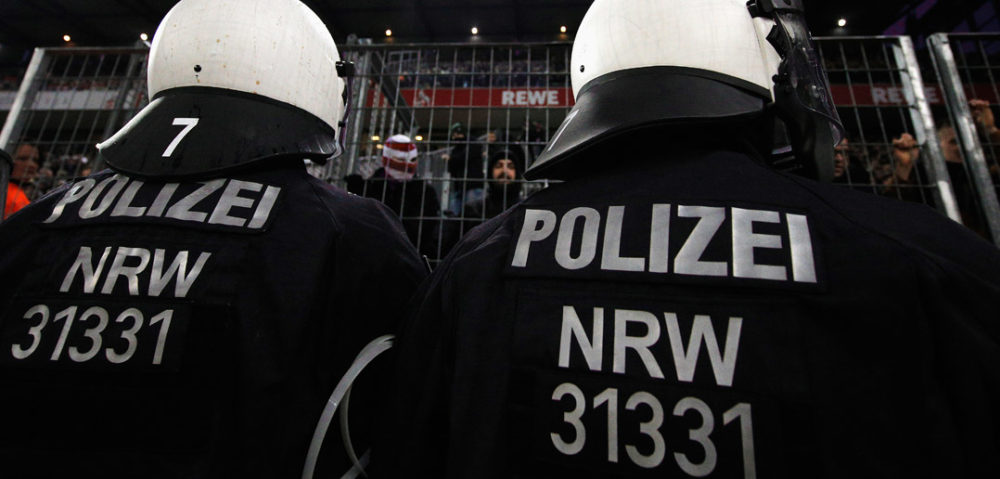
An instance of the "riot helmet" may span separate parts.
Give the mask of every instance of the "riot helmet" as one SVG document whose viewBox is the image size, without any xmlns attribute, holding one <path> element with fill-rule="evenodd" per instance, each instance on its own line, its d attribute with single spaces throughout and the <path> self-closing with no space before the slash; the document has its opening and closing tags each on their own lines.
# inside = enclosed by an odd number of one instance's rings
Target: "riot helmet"
<svg viewBox="0 0 1000 479">
<path fill-rule="evenodd" d="M 802 161 L 807 176 L 823 179 L 832 178 L 832 149 L 840 141 L 842 128 L 830 97 L 828 83 L 808 35 L 801 0 L 679 0 L 596 0 L 585 15 L 573 46 L 570 67 L 571 80 L 576 103 L 541 154 L 525 175 L 531 179 L 566 177 L 566 164 L 576 155 L 623 133 L 658 125 L 709 123 L 723 121 L 773 122 L 776 117 L 789 124 L 787 142 Z"/>
<path fill-rule="evenodd" d="M 98 146 L 104 159 L 113 169 L 138 176 L 187 178 L 208 175 L 278 156 L 323 163 L 343 151 L 343 127 L 353 65 L 341 61 L 332 35 L 317 15 L 299 0 L 181 0 L 166 15 L 153 38 L 147 69 L 150 104 L 115 135 Z"/>
</svg>

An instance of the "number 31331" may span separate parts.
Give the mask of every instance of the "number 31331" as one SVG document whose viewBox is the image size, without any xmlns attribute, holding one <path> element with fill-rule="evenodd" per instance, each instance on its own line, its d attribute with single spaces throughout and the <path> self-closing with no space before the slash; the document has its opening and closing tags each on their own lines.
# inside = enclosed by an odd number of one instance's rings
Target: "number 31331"
<svg viewBox="0 0 1000 479">
<path fill-rule="evenodd" d="M 550 433 L 551 443 L 559 453 L 568 456 L 581 454 L 589 438 L 583 419 L 588 410 L 605 409 L 608 434 L 598 440 L 607 440 L 607 462 L 616 463 L 620 462 L 619 427 L 619 412 L 624 399 L 624 408 L 629 411 L 642 410 L 647 420 L 638 424 L 638 432 L 646 438 L 643 446 L 624 444 L 624 450 L 629 461 L 645 470 L 660 467 L 667 458 L 667 442 L 661 430 L 666 418 L 666 411 L 658 398 L 652 394 L 644 391 L 635 392 L 626 398 L 621 397 L 617 388 L 606 388 L 589 401 L 581 388 L 572 383 L 566 382 L 557 386 L 552 393 L 551 399 L 571 409 L 563 410 L 562 419 L 573 432 Z M 710 406 L 700 399 L 691 396 L 680 399 L 674 406 L 670 414 L 677 417 L 696 416 L 700 418 L 700 426 L 689 430 L 687 436 L 689 440 L 697 444 L 704 453 L 691 458 L 680 452 L 673 453 L 673 459 L 684 473 L 693 477 L 704 477 L 714 473 L 718 460 L 718 451 L 711 437 L 716 428 L 716 417 Z M 751 407 L 750 403 L 739 403 L 722 413 L 723 427 L 739 422 L 742 450 L 744 479 L 755 479 L 756 475 Z M 652 450 L 647 446 L 652 442 Z"/>
<path fill-rule="evenodd" d="M 36 361 L 62 362 L 67 358 L 74 363 L 84 363 L 100 361 L 116 365 L 134 361 L 137 351 L 153 348 L 153 354 L 149 360 L 152 365 L 160 365 L 163 361 L 169 333 L 174 316 L 174 309 L 166 309 L 148 317 L 137 307 L 129 307 L 117 314 L 110 313 L 105 307 L 96 305 L 87 307 L 74 305 L 57 310 L 45 304 L 38 304 L 27 309 L 20 321 L 11 321 L 10 317 L 4 327 L 11 358 L 17 362 Z"/>
</svg>

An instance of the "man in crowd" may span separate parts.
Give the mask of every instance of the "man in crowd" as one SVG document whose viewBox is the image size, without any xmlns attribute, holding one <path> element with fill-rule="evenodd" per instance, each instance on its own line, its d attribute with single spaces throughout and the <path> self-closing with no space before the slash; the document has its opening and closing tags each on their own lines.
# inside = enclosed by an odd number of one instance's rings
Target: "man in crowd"
<svg viewBox="0 0 1000 479">
<path fill-rule="evenodd" d="M 940 128 L 937 133 L 941 145 L 956 201 L 964 225 L 981 236 L 988 237 L 985 221 L 976 199 L 974 189 L 961 152 L 955 129 L 949 125 Z M 891 173 L 882 182 L 884 195 L 912 202 L 924 202 L 916 169 L 921 153 L 919 146 L 911 134 L 904 134 L 893 140 Z"/>
<path fill-rule="evenodd" d="M 478 225 L 484 220 L 494 217 L 520 201 L 522 182 L 521 172 L 523 168 L 522 155 L 512 149 L 505 149 L 492 152 L 489 171 L 490 175 L 487 185 L 484 200 L 467 204 L 463 216 L 467 226 Z"/>
<path fill-rule="evenodd" d="M 979 133 L 984 140 L 984 146 L 988 146 L 987 159 L 989 172 L 995 186 L 1000 186 L 1000 153 L 997 149 L 1000 144 L 1000 129 L 995 124 L 995 118 L 990 103 L 984 100 L 974 99 L 970 101 L 970 107 Z"/>
<path fill-rule="evenodd" d="M 382 149 L 382 167 L 375 171 L 369 179 L 363 179 L 358 175 L 351 175 L 346 178 L 348 190 L 352 193 L 382 202 L 400 217 L 410 239 L 423 255 L 436 259 L 444 256 L 453 244 L 451 232 L 453 228 L 451 224 L 443 221 L 437 190 L 428 182 L 419 178 L 417 174 L 419 155 L 417 146 L 407 135 L 397 134 L 387 140 Z"/>
<path fill-rule="evenodd" d="M 859 158 L 852 149 L 849 139 L 845 137 L 841 141 L 834 149 L 834 183 L 848 185 L 857 190 L 870 192 L 874 189 L 872 176 L 869 171 L 861 163 L 863 160 Z"/>
<path fill-rule="evenodd" d="M 452 180 L 452 190 L 449 207 L 454 212 L 463 211 L 465 205 L 471 203 L 477 203 L 482 201 L 486 192 L 486 178 L 488 178 L 489 160 L 494 152 L 507 147 L 507 141 L 500 142 L 501 134 L 500 130 L 491 130 L 470 142 L 466 142 L 464 128 L 460 123 L 452 126 L 452 139 L 457 142 L 453 151 L 445 157 Z"/>
<path fill-rule="evenodd" d="M 1000 319 L 1000 254 L 997 249 L 931 209 L 831 185 L 834 150 L 842 131 L 798 1 L 740 0 L 595 0 L 577 32 L 570 67 L 576 104 L 527 177 L 566 180 L 538 193 L 468 234 L 422 288 L 400 335 L 390 423 L 373 458 L 390 477 L 864 477 L 988 477 L 1000 470 Z M 769 169 L 776 119 L 784 124 L 801 170 L 821 182 Z"/>
<path fill-rule="evenodd" d="M 28 205 L 30 201 L 25 190 L 31 183 L 36 178 L 40 161 L 40 154 L 38 148 L 28 143 L 23 143 L 15 150 L 7 188 L 4 216 L 6 218 Z"/>
<path fill-rule="evenodd" d="M 426 270 L 393 213 L 378 202 L 349 195 L 307 174 L 303 161 L 323 162 L 339 153 L 350 65 L 341 62 L 333 39 L 321 20 L 299 0 L 181 0 L 167 14 L 153 39 L 148 70 L 149 105 L 99 149 L 110 169 L 72 182 L 32 204 L 0 226 L 0 421 L 6 432 L 0 440 L 3 477 L 128 477 L 161 478 L 300 477 L 326 399 L 361 349 L 378 336 L 394 331 L 404 305 Z M 351 410 L 357 435 L 369 433 L 376 400 L 384 396 L 356 385 Z M 338 437 L 331 435 L 319 455 L 319 470 L 338 475 L 351 466 Z"/>
<path fill-rule="evenodd" d="M 899 137 L 893 139 L 891 152 L 888 165 L 886 165 L 888 174 L 882 181 L 882 194 L 906 201 L 921 202 L 922 198 L 919 189 L 921 185 L 919 181 L 916 169 L 921 152 L 916 140 L 910 133 L 904 133 Z"/>
<path fill-rule="evenodd" d="M 0 151 L 0 185 L 7 183 L 8 187 L 0 189 L 0 201 L 4 206 L 4 212 L 0 214 L 0 224 L 6 218 L 7 200 L 8 194 L 10 193 L 9 178 L 13 165 L 13 161 L 9 154 L 1 148 Z"/>
</svg>

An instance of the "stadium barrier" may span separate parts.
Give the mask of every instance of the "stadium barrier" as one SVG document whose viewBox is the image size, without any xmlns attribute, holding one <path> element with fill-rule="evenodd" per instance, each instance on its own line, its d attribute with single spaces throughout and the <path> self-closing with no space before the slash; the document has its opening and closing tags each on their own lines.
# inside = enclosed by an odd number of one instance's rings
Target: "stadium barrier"
<svg viewBox="0 0 1000 479">
<path fill-rule="evenodd" d="M 400 216 L 418 248 L 436 264 L 465 232 L 549 183 L 524 181 L 523 172 L 544 148 L 574 104 L 569 74 L 571 43 L 373 44 L 368 40 L 351 39 L 341 47 L 341 55 L 357 65 L 350 99 L 345 154 L 325 165 L 309 165 L 310 173 L 335 185 L 387 202 Z M 951 116 L 951 93 L 946 85 L 926 85 L 910 37 L 838 37 L 818 39 L 819 52 L 830 77 L 833 96 L 848 133 L 847 163 L 839 184 L 871 193 L 925 204 L 958 221 L 970 216 L 956 196 L 936 126 Z M 148 50 L 139 48 L 37 48 L 0 134 L 0 144 L 10 151 L 28 141 L 42 148 L 44 162 L 33 197 L 96 166 L 95 144 L 110 136 L 146 104 L 145 64 Z M 399 184 L 378 175 L 387 138 L 404 133 L 418 145 L 417 181 Z M 909 180 L 893 181 L 899 163 L 893 143 L 904 134 L 912 135 L 921 150 Z M 503 155 L 517 171 L 511 182 L 493 179 L 493 167 Z M 994 215 L 983 207 L 983 216 Z"/>
<path fill-rule="evenodd" d="M 970 211 L 962 211 L 967 223 L 991 237 L 995 244 L 1000 245 L 1000 203 L 997 198 L 1000 193 L 1000 133 L 992 123 L 1000 101 L 997 80 L 1000 76 L 1000 34 L 935 34 L 927 40 L 932 61 L 948 107 L 948 124 L 941 122 L 949 131 L 941 134 L 956 141 L 960 157 L 951 158 L 955 187 L 961 197 L 963 193 L 971 199 Z M 978 105 L 970 104 L 974 99 Z"/>
</svg>

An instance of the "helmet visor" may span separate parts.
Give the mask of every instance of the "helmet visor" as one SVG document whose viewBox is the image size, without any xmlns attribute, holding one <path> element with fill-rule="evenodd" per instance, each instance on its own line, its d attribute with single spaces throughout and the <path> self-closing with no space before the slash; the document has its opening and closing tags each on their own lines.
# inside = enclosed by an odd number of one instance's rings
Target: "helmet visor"
<svg viewBox="0 0 1000 479">
<path fill-rule="evenodd" d="M 775 13 L 774 18 L 787 43 L 778 47 L 783 57 L 783 66 L 782 73 L 787 74 L 789 82 L 795 93 L 794 97 L 801 107 L 826 120 L 830 125 L 833 141 L 832 149 L 845 137 L 843 126 L 833 100 L 829 85 L 829 81 L 821 60 L 814 46 L 802 15 L 798 12 L 779 11 Z"/>
</svg>

